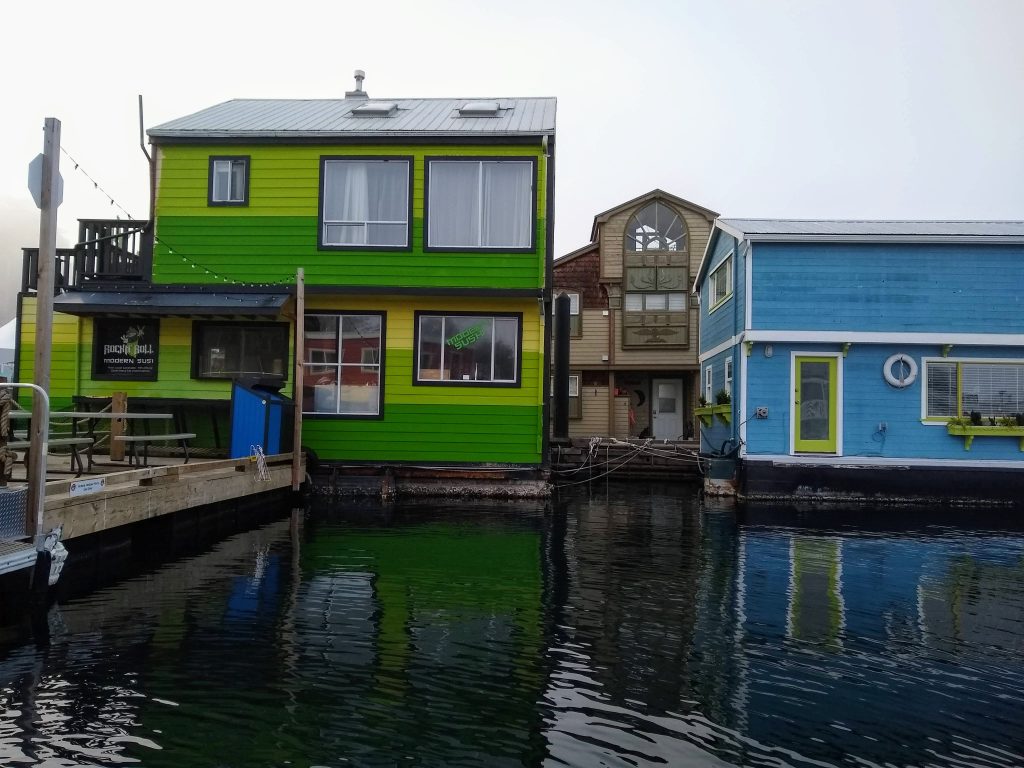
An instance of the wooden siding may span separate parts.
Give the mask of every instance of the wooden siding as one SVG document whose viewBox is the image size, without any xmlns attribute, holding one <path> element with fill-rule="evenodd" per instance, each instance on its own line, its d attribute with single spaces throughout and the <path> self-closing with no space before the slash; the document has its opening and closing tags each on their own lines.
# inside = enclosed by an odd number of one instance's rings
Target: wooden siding
<svg viewBox="0 0 1024 768">
<path fill-rule="evenodd" d="M 607 386 L 600 387 L 586 386 L 581 388 L 582 418 L 569 420 L 569 433 L 571 438 L 582 437 L 605 436 L 609 435 L 608 424 L 609 404 L 608 400 L 609 390 Z"/>
<path fill-rule="evenodd" d="M 581 323 L 582 331 L 581 336 L 570 338 L 570 366 L 575 367 L 605 366 L 609 363 L 601 358 L 608 355 L 608 317 L 603 315 L 601 310 L 589 310 L 584 308 L 581 312 Z"/>
<path fill-rule="evenodd" d="M 478 300 L 445 298 L 373 297 L 366 298 L 310 296 L 305 310 L 385 311 L 386 334 L 383 419 L 370 420 L 307 416 L 304 420 L 304 441 L 321 459 L 378 462 L 465 462 L 539 464 L 542 456 L 543 352 L 544 324 L 535 300 Z M 523 341 L 520 385 L 515 387 L 467 386 L 421 386 L 413 383 L 414 357 L 414 313 L 420 311 L 522 312 L 523 319 Z"/>
<path fill-rule="evenodd" d="M 744 283 L 744 275 L 741 263 L 736 253 L 737 243 L 735 239 L 723 232 L 719 232 L 710 260 L 707 274 L 700 289 L 700 314 L 699 327 L 701 351 L 708 351 L 741 331 L 744 321 L 742 301 L 738 290 Z M 708 277 L 714 270 L 731 252 L 733 256 L 733 295 L 712 311 L 710 296 L 710 282 Z"/>
<path fill-rule="evenodd" d="M 601 224 L 598 235 L 601 255 L 601 277 L 604 282 L 621 282 L 623 278 L 624 246 L 625 227 L 629 219 L 636 213 L 655 200 L 645 200 L 634 207 L 618 212 Z M 656 200 L 679 214 L 684 220 L 688 229 L 689 281 L 694 277 L 710 235 L 712 222 L 702 214 L 681 207 L 660 198 Z"/>
<path fill-rule="evenodd" d="M 669 348 L 651 347 L 642 348 L 632 347 L 625 349 L 617 348 L 615 352 L 615 361 L 616 367 L 638 368 L 637 367 L 667 370 L 695 369 L 698 364 L 698 311 L 690 296 L 689 320 L 687 332 L 688 348 L 673 347 Z M 621 339 L 623 310 L 614 310 L 614 334 L 616 339 Z"/>
<path fill-rule="evenodd" d="M 292 281 L 297 266 L 305 268 L 307 284 L 421 287 L 468 287 L 540 289 L 545 278 L 546 196 L 546 159 L 538 146 L 363 146 L 355 147 L 288 145 L 205 147 L 201 146 L 160 146 L 157 204 L 157 225 L 153 275 L 154 283 L 211 283 Z M 453 253 L 424 251 L 424 156 L 501 156 L 537 159 L 536 251 L 531 253 Z M 411 251 L 319 250 L 317 244 L 321 155 L 413 156 L 412 221 Z M 251 157 L 249 205 L 229 208 L 207 206 L 208 162 L 211 155 L 245 154 Z"/>
<path fill-rule="evenodd" d="M 964 450 L 964 438 L 948 435 L 944 424 L 924 424 L 921 419 L 923 372 L 919 374 L 915 382 L 902 389 L 889 386 L 882 377 L 883 364 L 888 357 L 897 353 L 909 354 L 920 365 L 923 357 L 942 358 L 939 345 L 878 345 L 854 344 L 840 360 L 842 371 L 842 452 L 844 456 L 898 460 L 902 459 L 1007 460 L 1024 463 L 1017 438 L 978 438 L 969 451 Z M 747 361 L 748 395 L 747 402 L 746 449 L 749 454 L 785 455 L 789 452 L 793 388 L 791 379 L 792 353 L 836 353 L 842 351 L 839 344 L 792 345 L 775 343 L 773 356 L 766 359 L 757 346 Z M 1024 351 L 995 347 L 961 348 L 956 357 L 1024 361 Z M 768 407 L 768 419 L 752 418 L 753 411 L 760 406 Z M 885 434 L 879 434 L 878 425 L 885 422 Z"/>
<path fill-rule="evenodd" d="M 771 329 L 994 333 L 1024 333 L 1024 247 L 902 244 L 757 244 L 753 247 L 753 328 Z"/>
<path fill-rule="evenodd" d="M 161 318 L 158 357 L 158 379 L 154 381 L 132 381 L 96 380 L 92 379 L 93 319 L 56 312 L 54 316 L 53 346 L 50 394 L 54 409 L 65 408 L 71 404 L 74 394 L 89 397 L 109 397 L 113 391 L 125 391 L 129 397 L 200 399 L 229 399 L 231 394 L 231 380 L 192 379 L 192 318 Z M 25 297 L 22 302 L 22 313 L 20 363 L 18 374 L 25 381 L 31 381 L 34 369 L 36 297 Z M 282 392 L 290 397 L 294 358 L 289 357 L 288 382 Z"/>
<path fill-rule="evenodd" d="M 539 464 L 542 457 L 542 363 L 544 324 L 535 300 L 483 300 L 393 297 L 344 298 L 319 295 L 307 299 L 307 314 L 318 310 L 381 311 L 386 313 L 385 337 L 383 418 L 374 420 L 306 416 L 304 420 L 304 443 L 324 459 L 382 462 L 467 462 Z M 413 383 L 414 312 L 418 310 L 523 313 L 521 385 L 513 387 L 462 386 L 418 386 Z M 51 395 L 54 409 L 70 407 L 74 394 L 108 398 L 113 391 L 126 391 L 130 397 L 229 399 L 230 381 L 192 379 L 191 374 L 192 319 L 163 317 L 160 322 L 159 379 L 153 382 L 92 381 L 92 319 L 55 313 Z M 35 298 L 23 299 L 20 377 L 31 381 L 34 344 Z M 289 383 L 295 362 L 289 359 Z"/>
</svg>

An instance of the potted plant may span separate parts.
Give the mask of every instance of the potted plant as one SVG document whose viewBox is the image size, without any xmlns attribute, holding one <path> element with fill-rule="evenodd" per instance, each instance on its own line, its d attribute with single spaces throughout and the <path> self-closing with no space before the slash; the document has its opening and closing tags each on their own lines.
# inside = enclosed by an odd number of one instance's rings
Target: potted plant
<svg viewBox="0 0 1024 768">
<path fill-rule="evenodd" d="M 725 405 L 731 403 L 731 398 L 730 393 L 723 389 L 717 392 L 715 396 L 715 401 L 716 405 Z"/>
</svg>

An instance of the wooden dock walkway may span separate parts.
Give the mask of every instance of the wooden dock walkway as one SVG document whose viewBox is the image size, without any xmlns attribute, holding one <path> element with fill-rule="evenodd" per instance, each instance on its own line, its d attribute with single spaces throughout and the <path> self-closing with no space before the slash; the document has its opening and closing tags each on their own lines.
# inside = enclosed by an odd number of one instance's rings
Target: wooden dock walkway
<svg viewBox="0 0 1024 768">
<path fill-rule="evenodd" d="M 195 459 L 184 465 L 179 459 L 167 459 L 143 468 L 126 468 L 123 463 L 112 463 L 97 455 L 93 473 L 47 480 L 43 519 L 44 534 L 61 527 L 61 542 L 185 510 L 290 488 L 292 453 L 265 457 L 265 472 L 260 471 L 260 463 L 249 458 L 213 460 Z M 26 537 L 0 540 L 0 574 L 31 566 L 35 561 L 36 544 Z M 49 457 L 51 471 L 57 458 L 65 465 L 68 457 Z M 25 484 L 16 481 L 7 486 L 14 489 Z"/>
</svg>

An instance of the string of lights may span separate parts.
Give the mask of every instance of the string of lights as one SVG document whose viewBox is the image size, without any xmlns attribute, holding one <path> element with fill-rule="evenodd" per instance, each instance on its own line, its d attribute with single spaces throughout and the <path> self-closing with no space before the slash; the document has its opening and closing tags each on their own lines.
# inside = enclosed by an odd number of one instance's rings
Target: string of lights
<svg viewBox="0 0 1024 768">
<path fill-rule="evenodd" d="M 177 250 L 161 238 L 154 236 L 154 240 L 165 248 L 170 255 L 177 256 L 184 263 L 189 265 L 191 269 L 199 271 L 217 281 L 231 285 L 249 288 L 270 288 L 280 286 L 291 286 L 294 282 L 294 277 L 286 277 L 273 280 L 259 282 L 239 280 L 222 274 L 201 264 Z M 111 206 L 118 208 L 129 220 L 138 221 L 122 206 L 82 167 L 81 163 L 70 154 L 65 147 L 61 146 L 61 151 L 74 166 L 74 170 L 80 172 L 93 184 L 94 188 L 106 197 L 110 202 Z"/>
<path fill-rule="evenodd" d="M 131 221 L 136 219 L 122 206 L 82 167 L 80 162 L 69 153 L 64 146 L 60 146 L 61 151 L 74 165 L 74 170 L 80 172 L 93 184 L 94 188 L 106 197 L 110 201 L 110 205 L 119 209 Z"/>
<path fill-rule="evenodd" d="M 188 265 L 191 269 L 199 271 L 217 281 L 231 285 L 249 288 L 270 288 L 280 286 L 291 286 L 294 282 L 294 277 L 285 277 L 274 280 L 262 281 L 243 281 L 222 274 L 198 262 L 182 253 L 158 236 L 154 236 L 154 240 L 166 249 L 170 255 L 178 257 L 183 263 Z"/>
</svg>

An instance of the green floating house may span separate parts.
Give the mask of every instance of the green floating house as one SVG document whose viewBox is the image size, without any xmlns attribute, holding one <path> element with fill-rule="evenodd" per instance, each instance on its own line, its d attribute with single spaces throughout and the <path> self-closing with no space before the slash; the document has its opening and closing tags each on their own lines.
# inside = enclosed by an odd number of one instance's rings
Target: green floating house
<svg viewBox="0 0 1024 768">
<path fill-rule="evenodd" d="M 58 252 L 51 391 L 54 408 L 79 407 L 127 391 L 130 407 L 170 410 L 213 452 L 227 448 L 232 380 L 259 378 L 293 394 L 297 324 L 303 335 L 303 444 L 322 466 L 506 469 L 516 476 L 544 470 L 546 452 L 547 348 L 553 220 L 555 98 L 370 99 L 357 72 L 356 85 L 342 100 L 232 100 L 152 128 L 152 221 L 81 221 L 78 246 Z M 19 306 L 18 380 L 32 380 L 36 251 L 28 249 Z M 296 318 L 296 274 L 300 267 L 305 275 L 305 314 Z"/>
</svg>

